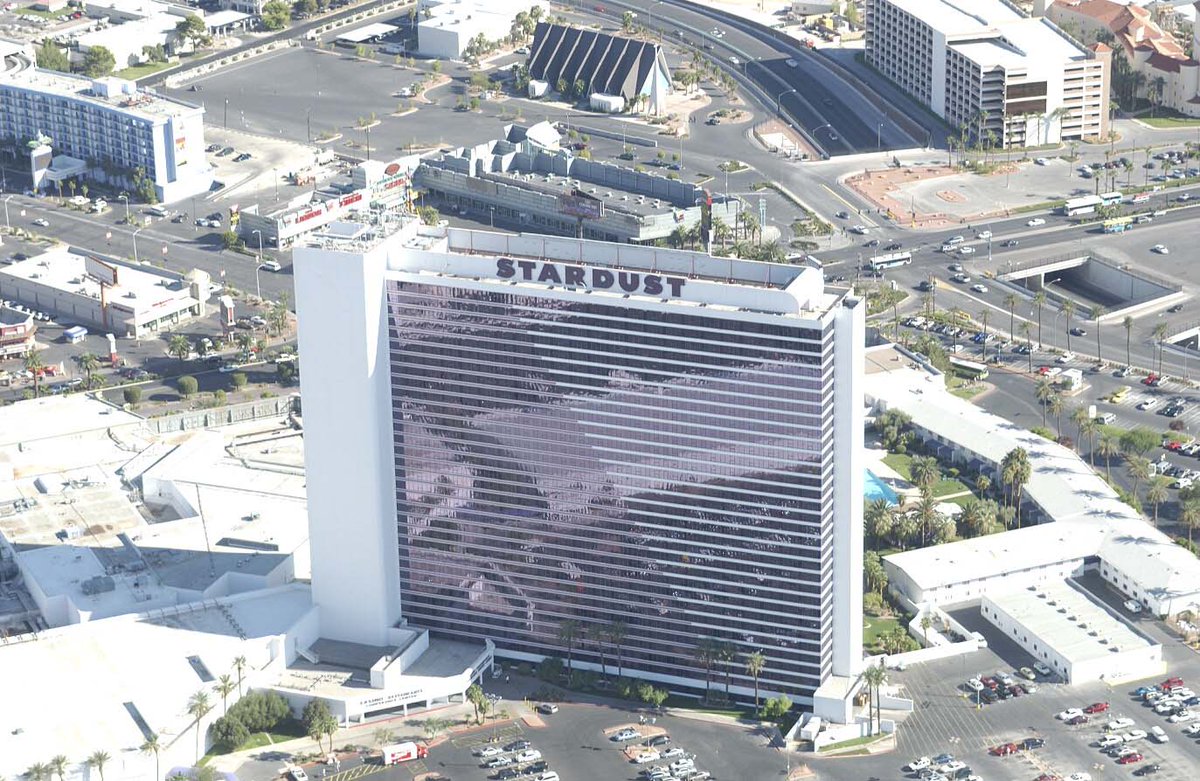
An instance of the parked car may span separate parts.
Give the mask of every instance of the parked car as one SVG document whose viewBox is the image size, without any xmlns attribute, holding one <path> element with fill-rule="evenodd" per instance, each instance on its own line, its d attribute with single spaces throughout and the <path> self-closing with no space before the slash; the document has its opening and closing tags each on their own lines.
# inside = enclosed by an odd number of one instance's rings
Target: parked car
<svg viewBox="0 0 1200 781">
<path fill-rule="evenodd" d="M 1021 746 L 1022 750 L 1033 750 L 1043 748 L 1045 745 L 1045 739 L 1037 737 L 1030 737 L 1022 741 Z"/>
<path fill-rule="evenodd" d="M 1096 714 L 1103 713 L 1109 710 L 1109 702 L 1096 702 L 1084 708 L 1084 712 L 1090 714 Z"/>
<path fill-rule="evenodd" d="M 544 703 L 537 706 L 537 711 L 542 714 L 549 715 L 556 714 L 559 710 L 559 706 L 552 703 Z"/>
</svg>

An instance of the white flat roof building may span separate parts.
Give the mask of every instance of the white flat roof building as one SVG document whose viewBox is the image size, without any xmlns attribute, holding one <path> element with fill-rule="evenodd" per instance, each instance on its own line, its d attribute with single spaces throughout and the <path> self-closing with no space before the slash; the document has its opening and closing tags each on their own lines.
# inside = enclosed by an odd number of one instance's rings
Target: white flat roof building
<svg viewBox="0 0 1200 781">
<path fill-rule="evenodd" d="M 170 328 L 203 314 L 205 301 L 209 295 L 207 279 L 189 281 L 178 274 L 140 265 L 136 266 L 119 260 L 60 245 L 34 257 L 0 268 L 0 296 L 54 315 L 64 321 L 124 336 L 140 337 Z M 102 287 L 101 279 L 117 282 Z M 152 252 L 155 245 L 145 248 Z"/>
<path fill-rule="evenodd" d="M 898 592 L 913 604 L 951 604 L 992 592 L 1017 589 L 1094 569 L 1125 595 L 1138 599 L 1156 615 L 1170 615 L 1200 606 L 1200 560 L 1179 546 L 1116 496 L 1112 488 L 1074 451 L 1050 441 L 948 392 L 941 376 L 917 365 L 907 354 L 889 347 L 868 352 L 865 397 L 876 410 L 898 409 L 911 417 L 914 431 L 946 461 L 988 474 L 999 482 L 999 462 L 1016 447 L 1027 450 L 1032 474 L 1023 491 L 1022 516 L 1031 527 L 886 556 L 884 561 Z"/>
<path fill-rule="evenodd" d="M 986 619 L 1037 659 L 1048 665 L 1071 685 L 1102 679 L 1114 685 L 1120 681 L 1142 679 L 1161 674 L 1165 670 L 1161 645 L 1138 632 L 1088 595 L 1063 580 L 1008 593 L 984 595 L 980 610 Z"/>
<path fill-rule="evenodd" d="M 1075 42 L 1046 19 L 1027 17 L 1003 0 L 867 0 L 866 58 L 870 64 L 954 127 L 964 126 L 969 137 L 981 139 L 997 147 L 1026 146 L 1103 136 L 1107 133 L 1110 50 L 1105 46 L 1086 48 Z"/>
<path fill-rule="evenodd" d="M 134 169 L 142 168 L 153 183 L 158 201 L 171 202 L 209 191 L 213 175 L 204 153 L 203 108 L 138 88 L 133 82 L 115 78 L 94 79 L 37 68 L 31 46 L 0 41 L 0 140 L 22 144 L 42 133 L 50 138 L 54 153 L 97 162 L 97 168 L 88 174 L 131 186 Z M 108 174 L 98 167 L 101 163 L 109 165 Z"/>
<path fill-rule="evenodd" d="M 539 235 L 424 228 L 411 221 L 368 241 L 327 241 L 294 250 L 301 351 L 309 365 L 302 379 L 315 596 L 335 639 L 374 644 L 401 619 L 443 638 L 494 642 L 501 657 L 529 660 L 564 655 L 557 624 L 568 617 L 589 626 L 621 619 L 627 626 L 625 673 L 693 692 L 705 688 L 692 648 L 703 637 L 718 637 L 768 656 L 761 687 L 811 702 L 817 689 L 835 677 L 855 678 L 861 665 L 862 300 L 827 288 L 818 269 L 717 258 L 701 253 Z M 735 667 L 731 689 L 737 697 L 753 696 L 753 682 Z M 593 649 L 575 648 L 574 661 L 586 670 L 601 668 Z"/>
<path fill-rule="evenodd" d="M 536 5 L 546 10 L 549 5 L 533 0 L 420 0 L 421 14 L 417 26 L 419 52 L 427 56 L 450 59 L 461 58 L 475 36 L 482 35 L 491 42 L 508 37 L 515 18 L 522 11 L 527 12 Z"/>
</svg>

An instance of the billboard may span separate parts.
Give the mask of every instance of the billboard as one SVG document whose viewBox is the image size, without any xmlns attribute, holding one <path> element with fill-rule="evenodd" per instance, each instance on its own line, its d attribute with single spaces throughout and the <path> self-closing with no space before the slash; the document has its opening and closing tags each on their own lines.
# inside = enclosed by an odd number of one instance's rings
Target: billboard
<svg viewBox="0 0 1200 781">
<path fill-rule="evenodd" d="M 576 190 L 571 194 L 558 196 L 559 211 L 563 214 L 586 219 L 601 219 L 604 215 L 604 207 L 602 201 Z"/>
<path fill-rule="evenodd" d="M 112 287 L 118 285 L 118 268 L 95 257 L 90 255 L 85 257 L 85 273 L 90 277 L 107 286 Z"/>
</svg>

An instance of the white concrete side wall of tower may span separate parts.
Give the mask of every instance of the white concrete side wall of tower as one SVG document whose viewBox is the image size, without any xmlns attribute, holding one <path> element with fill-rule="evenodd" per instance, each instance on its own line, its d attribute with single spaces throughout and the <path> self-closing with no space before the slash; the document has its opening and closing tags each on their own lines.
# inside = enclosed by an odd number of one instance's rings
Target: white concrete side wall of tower
<svg viewBox="0 0 1200 781">
<path fill-rule="evenodd" d="M 854 677 L 861 671 L 863 634 L 862 615 L 863 591 L 863 506 L 864 474 L 862 464 L 864 409 L 863 405 L 865 325 L 866 300 L 847 297 L 834 313 L 836 367 L 834 396 L 835 494 L 833 589 L 833 641 L 832 672 L 834 676 Z"/>
</svg>

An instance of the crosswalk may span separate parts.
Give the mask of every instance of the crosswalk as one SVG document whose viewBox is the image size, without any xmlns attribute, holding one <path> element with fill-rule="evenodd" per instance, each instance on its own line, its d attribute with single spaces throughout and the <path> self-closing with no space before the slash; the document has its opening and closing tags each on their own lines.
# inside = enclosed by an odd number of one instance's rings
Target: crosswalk
<svg viewBox="0 0 1200 781">
<path fill-rule="evenodd" d="M 383 765 L 371 763 L 372 764 L 361 764 L 354 767 L 331 776 L 326 776 L 326 781 L 351 781 L 369 775 L 383 771 L 385 769 Z"/>
</svg>

